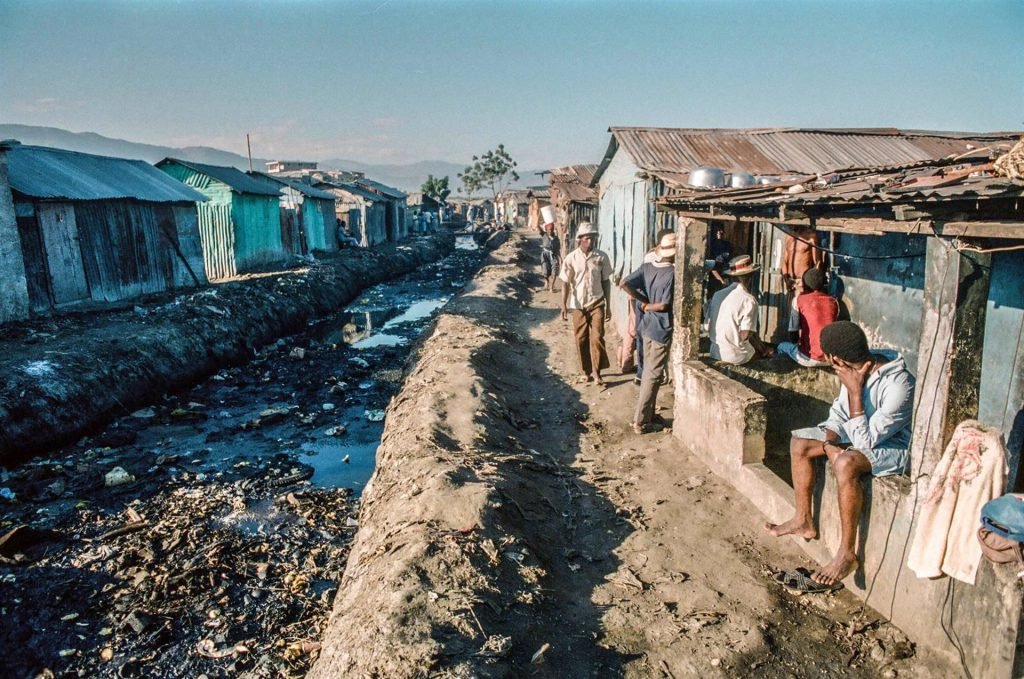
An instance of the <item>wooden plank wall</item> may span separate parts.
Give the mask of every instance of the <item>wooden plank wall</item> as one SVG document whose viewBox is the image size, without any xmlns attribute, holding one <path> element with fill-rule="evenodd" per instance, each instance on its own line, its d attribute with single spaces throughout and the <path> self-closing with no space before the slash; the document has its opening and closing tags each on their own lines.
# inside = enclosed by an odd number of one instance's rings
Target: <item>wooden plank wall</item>
<svg viewBox="0 0 1024 679">
<path fill-rule="evenodd" d="M 40 230 L 36 217 L 33 203 L 16 203 L 15 207 L 17 226 L 21 243 L 31 312 L 44 313 L 54 305 L 50 288 L 48 268 Z"/>
</svg>

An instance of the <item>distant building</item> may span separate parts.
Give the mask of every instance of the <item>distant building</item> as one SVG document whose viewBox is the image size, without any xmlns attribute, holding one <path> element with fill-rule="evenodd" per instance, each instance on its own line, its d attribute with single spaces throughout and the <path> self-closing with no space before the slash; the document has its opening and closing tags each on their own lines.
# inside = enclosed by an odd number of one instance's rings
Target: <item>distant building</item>
<svg viewBox="0 0 1024 679">
<path fill-rule="evenodd" d="M 181 287 L 205 284 L 195 205 L 206 200 L 204 196 L 144 162 L 7 142 L 2 144 L 0 170 L 0 278 L 5 282 L 0 297 L 0 322 L 90 301 L 110 302 Z M 11 216 L 17 225 L 12 230 Z"/>
<path fill-rule="evenodd" d="M 317 169 L 317 163 L 305 161 L 279 161 L 275 160 L 266 162 L 266 173 L 275 174 L 284 172 L 305 171 L 313 171 Z"/>
<path fill-rule="evenodd" d="M 280 190 L 252 177 L 233 167 L 214 166 L 166 157 L 155 165 L 161 170 L 205 195 L 210 200 L 198 206 L 198 219 L 207 276 L 212 280 L 223 279 L 284 261 L 285 253 L 282 236 L 279 202 Z"/>
<path fill-rule="evenodd" d="M 590 185 L 597 168 L 596 164 L 590 165 L 574 165 L 553 168 L 549 174 L 550 199 L 556 215 L 556 229 L 569 244 L 574 241 L 576 227 L 582 222 L 588 221 L 597 226 L 599 221 L 597 191 Z"/>
</svg>

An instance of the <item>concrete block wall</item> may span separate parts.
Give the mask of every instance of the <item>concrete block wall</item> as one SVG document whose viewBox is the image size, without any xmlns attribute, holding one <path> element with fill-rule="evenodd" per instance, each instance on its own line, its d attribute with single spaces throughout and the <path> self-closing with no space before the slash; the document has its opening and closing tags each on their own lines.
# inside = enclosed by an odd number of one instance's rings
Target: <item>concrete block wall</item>
<svg viewBox="0 0 1024 679">
<path fill-rule="evenodd" d="M 27 318 L 29 314 L 29 298 L 21 244 L 8 177 L 7 147 L 0 141 L 0 323 Z"/>
</svg>

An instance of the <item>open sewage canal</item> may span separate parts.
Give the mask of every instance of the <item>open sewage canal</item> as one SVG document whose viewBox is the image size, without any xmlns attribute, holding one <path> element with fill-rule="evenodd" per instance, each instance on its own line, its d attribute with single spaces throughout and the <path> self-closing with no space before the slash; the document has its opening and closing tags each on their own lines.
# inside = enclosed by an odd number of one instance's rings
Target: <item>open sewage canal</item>
<svg viewBox="0 0 1024 679">
<path fill-rule="evenodd" d="M 0 482 L 7 502 L 0 504 L 0 617 L 0 664 L 11 677 L 64 676 L 267 677 L 304 675 L 314 658 L 357 524 L 359 494 L 372 474 L 386 406 L 399 387 L 410 349 L 438 310 L 470 280 L 484 256 L 468 237 L 460 237 L 450 256 L 396 280 L 366 290 L 342 312 L 310 323 L 305 331 L 264 347 L 245 365 L 225 368 L 190 390 L 168 395 L 56 454 L 1 473 Z"/>
</svg>

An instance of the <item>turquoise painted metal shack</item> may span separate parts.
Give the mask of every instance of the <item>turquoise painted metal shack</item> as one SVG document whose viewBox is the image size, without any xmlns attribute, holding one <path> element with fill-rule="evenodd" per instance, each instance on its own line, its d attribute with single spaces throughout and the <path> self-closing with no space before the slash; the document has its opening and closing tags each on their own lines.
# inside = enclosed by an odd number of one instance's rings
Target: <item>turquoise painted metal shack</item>
<svg viewBox="0 0 1024 679">
<path fill-rule="evenodd" d="M 7 142 L 2 149 L 7 165 L 7 182 L 0 182 L 0 224 L 3 236 L 0 277 L 4 284 L 1 322 L 93 302 L 108 303 L 177 288 L 205 285 L 195 207 L 206 198 L 145 162 Z"/>
<path fill-rule="evenodd" d="M 280 203 L 282 233 L 283 243 L 286 251 L 296 255 L 307 254 L 315 250 L 324 251 L 333 251 L 337 249 L 337 243 L 335 207 L 335 195 L 316 188 L 299 178 L 293 178 L 258 172 L 250 172 L 249 176 L 281 190 Z"/>
<path fill-rule="evenodd" d="M 198 207 L 199 226 L 206 272 L 209 280 L 218 280 L 283 262 L 286 252 L 283 244 L 279 204 L 280 191 L 232 167 L 214 166 L 166 157 L 155 166 L 206 196 L 209 200 Z"/>
</svg>

